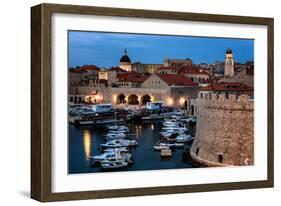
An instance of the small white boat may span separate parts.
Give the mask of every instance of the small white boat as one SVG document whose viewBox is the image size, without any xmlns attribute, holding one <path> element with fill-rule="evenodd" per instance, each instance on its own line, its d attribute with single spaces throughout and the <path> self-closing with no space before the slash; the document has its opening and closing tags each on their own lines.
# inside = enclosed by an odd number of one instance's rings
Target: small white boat
<svg viewBox="0 0 281 206">
<path fill-rule="evenodd" d="M 110 130 L 127 130 L 128 132 L 128 127 L 127 127 L 123 125 L 118 126 L 120 125 L 115 125 L 113 126 L 108 126 L 107 128 Z"/>
<path fill-rule="evenodd" d="M 104 149 L 104 152 L 112 152 L 119 153 L 117 152 L 122 153 L 127 153 L 128 151 L 129 150 L 125 147 L 122 147 L 118 148 L 112 148 Z"/>
<path fill-rule="evenodd" d="M 180 135 L 175 138 L 175 142 L 180 143 L 184 143 L 189 142 L 193 140 L 193 137 L 191 135 L 187 135 L 183 134 L 181 135 Z"/>
<path fill-rule="evenodd" d="M 128 162 L 122 161 L 124 162 L 103 162 L 101 163 L 101 167 L 104 169 L 113 169 L 126 167 L 128 166 Z"/>
<path fill-rule="evenodd" d="M 137 146 L 138 144 L 139 143 L 135 140 L 123 139 L 119 139 L 119 141 L 122 145 L 123 144 L 130 146 Z"/>
<path fill-rule="evenodd" d="M 110 148 L 115 148 L 125 147 L 129 146 L 124 144 L 112 142 L 114 140 L 107 142 L 103 144 L 100 144 L 101 147 Z"/>
<path fill-rule="evenodd" d="M 160 145 L 157 145 L 153 146 L 154 150 L 159 150 L 167 149 L 171 148 L 168 146 Z"/>
<path fill-rule="evenodd" d="M 114 140 L 109 141 L 104 144 L 99 144 L 103 147 L 115 148 L 122 147 L 134 146 L 138 145 L 137 141 L 135 140 L 118 139 L 117 139 L 112 139 Z"/>
<path fill-rule="evenodd" d="M 132 155 L 129 153 L 125 152 L 121 152 L 121 150 L 113 149 L 115 150 L 107 150 L 107 152 L 89 158 L 92 160 L 97 161 L 95 162 L 114 161 L 126 161 L 131 159 Z"/>
<path fill-rule="evenodd" d="M 116 134 L 125 133 L 128 131 L 123 129 L 121 130 L 109 130 L 108 133 L 112 133 Z"/>
<path fill-rule="evenodd" d="M 109 157 L 114 157 L 116 153 L 112 151 L 108 151 L 108 152 L 103 153 L 99 155 L 93 156 L 90 157 L 91 160 L 98 161 L 98 162 L 104 160 Z"/>
<path fill-rule="evenodd" d="M 119 134 L 113 133 L 106 133 L 108 134 L 104 135 L 107 139 L 112 139 L 121 138 L 125 138 L 126 136 L 126 134 L 124 133 L 117 133 Z"/>
<path fill-rule="evenodd" d="M 166 127 L 174 127 L 178 126 L 178 123 L 176 122 L 168 121 L 170 122 L 165 122 L 162 124 Z"/>
<path fill-rule="evenodd" d="M 169 147 L 169 148 L 174 147 L 182 147 L 185 145 L 182 143 L 160 143 L 157 145 L 155 146 Z"/>
<path fill-rule="evenodd" d="M 171 137 L 172 135 L 179 134 L 175 131 L 173 131 L 169 130 L 171 131 L 161 132 L 159 133 L 164 137 Z"/>
</svg>

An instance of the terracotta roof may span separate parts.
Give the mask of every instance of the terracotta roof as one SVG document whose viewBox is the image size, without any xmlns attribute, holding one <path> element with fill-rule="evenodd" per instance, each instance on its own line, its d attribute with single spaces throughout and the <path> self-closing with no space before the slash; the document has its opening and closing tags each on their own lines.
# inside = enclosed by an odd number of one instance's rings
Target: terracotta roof
<svg viewBox="0 0 281 206">
<path fill-rule="evenodd" d="M 158 70 L 179 70 L 175 67 L 163 66 L 161 67 L 159 67 Z"/>
<path fill-rule="evenodd" d="M 145 74 L 134 72 L 129 72 L 127 73 L 119 74 L 117 77 L 119 82 L 131 82 L 142 83 L 151 75 Z"/>
<path fill-rule="evenodd" d="M 164 81 L 170 86 L 172 85 L 179 86 L 198 86 L 198 84 L 193 82 L 191 79 L 183 75 L 177 74 L 157 74 L 159 73 L 155 74 Z"/>
<path fill-rule="evenodd" d="M 122 69 L 119 67 L 112 67 L 107 71 L 113 71 L 125 73 L 128 71 Z"/>
<path fill-rule="evenodd" d="M 70 68 L 70 71 L 73 72 L 78 73 L 82 73 L 90 70 L 94 70 L 98 71 L 101 69 L 95 65 L 84 65 L 82 66 L 78 66 L 74 68 Z"/>
<path fill-rule="evenodd" d="M 201 70 L 196 66 L 192 65 L 189 66 L 185 66 L 180 68 L 179 70 L 179 74 L 199 74 L 208 75 L 210 74 L 205 71 Z"/>
<path fill-rule="evenodd" d="M 214 84 L 204 87 L 201 88 L 201 91 L 253 91 L 253 87 L 247 86 L 246 84 L 240 83 L 223 83 L 219 84 Z"/>
</svg>

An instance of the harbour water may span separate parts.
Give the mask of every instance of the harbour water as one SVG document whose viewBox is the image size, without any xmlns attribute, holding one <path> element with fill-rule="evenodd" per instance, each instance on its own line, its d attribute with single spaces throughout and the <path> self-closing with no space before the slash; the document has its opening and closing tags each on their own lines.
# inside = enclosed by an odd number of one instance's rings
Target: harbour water
<svg viewBox="0 0 281 206">
<path fill-rule="evenodd" d="M 191 168 L 195 166 L 189 161 L 183 161 L 183 152 L 190 148 L 191 144 L 185 144 L 184 148 L 178 148 L 173 151 L 171 159 L 161 158 L 160 152 L 153 149 L 154 145 L 161 140 L 159 133 L 161 130 L 163 122 L 158 120 L 144 123 L 132 123 L 128 125 L 131 134 L 129 137 L 137 140 L 138 146 L 130 148 L 130 152 L 132 153 L 133 162 L 134 163 L 127 167 L 118 169 L 114 169 L 114 171 L 127 171 L 150 170 L 168 169 Z M 102 126 L 86 126 L 76 127 L 72 124 L 69 124 L 69 139 L 68 158 L 69 174 L 104 172 L 104 170 L 99 166 L 91 163 L 90 157 L 101 153 L 100 144 L 105 143 L 103 135 L 107 132 L 106 127 Z M 195 126 L 186 125 L 189 130 L 188 134 L 194 135 L 195 131 Z"/>
</svg>

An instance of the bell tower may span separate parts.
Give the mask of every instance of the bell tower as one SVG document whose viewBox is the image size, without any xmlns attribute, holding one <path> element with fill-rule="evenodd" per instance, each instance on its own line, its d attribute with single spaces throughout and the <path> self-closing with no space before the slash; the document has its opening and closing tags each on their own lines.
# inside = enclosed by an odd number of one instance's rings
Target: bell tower
<svg viewBox="0 0 281 206">
<path fill-rule="evenodd" d="M 226 51 L 225 65 L 224 72 L 224 76 L 226 77 L 230 77 L 234 76 L 234 63 L 233 54 L 231 49 L 229 49 L 227 50 Z"/>
</svg>

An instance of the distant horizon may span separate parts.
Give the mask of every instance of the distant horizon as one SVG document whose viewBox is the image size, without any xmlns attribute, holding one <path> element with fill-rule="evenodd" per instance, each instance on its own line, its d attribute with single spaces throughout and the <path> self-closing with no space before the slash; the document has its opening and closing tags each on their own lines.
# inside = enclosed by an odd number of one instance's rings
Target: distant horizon
<svg viewBox="0 0 281 206">
<path fill-rule="evenodd" d="M 124 50 L 126 49 L 131 60 L 131 63 L 140 62 L 144 64 L 163 64 L 165 58 L 174 59 L 191 59 L 194 65 L 204 63 L 209 64 L 213 64 L 217 61 L 224 62 L 226 49 L 232 49 L 235 63 L 245 63 L 248 61 L 254 61 L 254 40 L 248 39 L 221 38 L 217 37 L 203 37 L 185 36 L 163 35 L 141 34 L 116 33 L 104 32 L 69 31 L 68 45 L 69 51 L 68 62 L 69 68 L 73 68 L 85 65 L 94 65 L 100 68 L 108 68 L 120 66 L 119 65 L 120 58 L 124 55 Z"/>
</svg>

